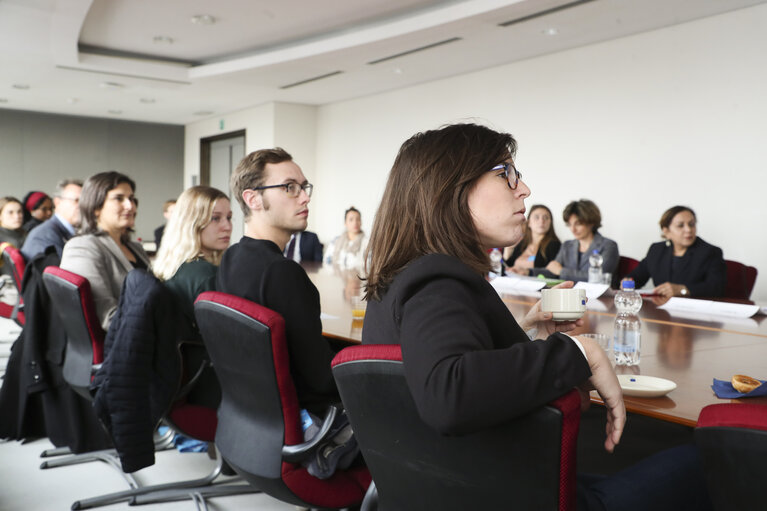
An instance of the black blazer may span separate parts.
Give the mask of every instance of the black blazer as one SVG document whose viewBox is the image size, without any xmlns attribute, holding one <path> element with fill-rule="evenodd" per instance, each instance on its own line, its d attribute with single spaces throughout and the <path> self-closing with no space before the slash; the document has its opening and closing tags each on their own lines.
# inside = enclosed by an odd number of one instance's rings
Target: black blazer
<svg viewBox="0 0 767 511">
<path fill-rule="evenodd" d="M 420 415 L 425 422 L 443 434 L 467 434 L 491 427 L 526 413 L 566 393 L 591 376 L 587 361 L 577 345 L 566 334 L 554 333 L 545 340 L 530 341 L 497 293 L 484 278 L 454 257 L 440 254 L 430 254 L 414 260 L 396 276 L 380 300 L 371 300 L 368 304 L 362 335 L 363 344 L 401 344 L 406 381 Z"/>
<path fill-rule="evenodd" d="M 689 289 L 691 296 L 700 297 L 720 297 L 724 295 L 726 279 L 726 266 L 721 249 L 706 242 L 699 237 L 681 258 L 677 272 L 672 274 L 673 245 L 660 242 L 651 245 L 646 256 L 639 264 L 627 277 L 634 279 L 638 288 L 642 286 L 651 278 L 656 286 L 666 282 L 685 285 Z"/>
<path fill-rule="evenodd" d="M 314 232 L 306 231 L 301 232 L 300 245 L 300 249 L 301 261 L 308 261 L 321 262 L 323 257 L 323 246 L 320 242 L 317 235 Z"/>
</svg>

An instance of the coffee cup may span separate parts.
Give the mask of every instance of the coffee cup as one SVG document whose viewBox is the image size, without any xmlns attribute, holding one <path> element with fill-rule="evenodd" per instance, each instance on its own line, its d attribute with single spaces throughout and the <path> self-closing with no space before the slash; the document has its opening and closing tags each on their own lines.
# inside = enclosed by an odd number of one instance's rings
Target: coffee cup
<svg viewBox="0 0 767 511">
<path fill-rule="evenodd" d="M 585 289 L 578 289 L 569 288 L 565 289 L 544 289 L 540 292 L 542 296 L 541 305 L 542 312 L 551 312 L 554 321 L 566 321 L 579 319 L 583 316 L 586 310 L 586 293 Z"/>
</svg>

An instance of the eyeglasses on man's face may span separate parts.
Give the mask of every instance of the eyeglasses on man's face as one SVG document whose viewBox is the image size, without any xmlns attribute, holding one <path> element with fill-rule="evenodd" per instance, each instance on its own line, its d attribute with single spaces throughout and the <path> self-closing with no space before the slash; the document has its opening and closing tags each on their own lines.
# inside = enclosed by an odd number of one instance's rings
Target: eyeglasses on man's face
<svg viewBox="0 0 767 511">
<path fill-rule="evenodd" d="M 311 197 L 313 189 L 313 185 L 309 183 L 300 184 L 292 181 L 284 184 L 261 186 L 253 188 L 251 190 L 261 190 L 273 188 L 284 188 L 289 197 L 293 198 L 297 198 L 300 194 L 302 190 L 306 193 L 308 197 Z"/>
<path fill-rule="evenodd" d="M 494 167 L 489 171 L 502 171 L 498 175 L 502 175 L 506 178 L 508 187 L 513 190 L 517 188 L 519 181 L 522 177 L 521 173 L 516 169 L 513 163 L 509 162 L 505 162 Z"/>
</svg>

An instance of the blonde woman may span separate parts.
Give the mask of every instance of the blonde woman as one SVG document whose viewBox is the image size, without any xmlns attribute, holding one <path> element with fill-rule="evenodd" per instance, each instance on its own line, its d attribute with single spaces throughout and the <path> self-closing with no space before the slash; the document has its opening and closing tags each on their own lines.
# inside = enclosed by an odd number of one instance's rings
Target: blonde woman
<svg viewBox="0 0 767 511">
<path fill-rule="evenodd" d="M 223 252 L 228 248 L 232 229 L 230 201 L 222 191 L 208 186 L 195 186 L 184 191 L 180 196 L 165 229 L 163 240 L 152 267 L 153 272 L 171 291 L 177 298 L 183 312 L 192 323 L 193 319 L 193 302 L 200 293 L 215 289 L 216 274 Z"/>
</svg>

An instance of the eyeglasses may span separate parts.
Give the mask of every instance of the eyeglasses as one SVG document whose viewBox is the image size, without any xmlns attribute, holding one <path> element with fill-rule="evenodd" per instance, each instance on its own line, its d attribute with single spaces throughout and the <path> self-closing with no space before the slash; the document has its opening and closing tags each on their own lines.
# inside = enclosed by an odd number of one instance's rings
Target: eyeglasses
<svg viewBox="0 0 767 511">
<path fill-rule="evenodd" d="M 313 189 L 313 185 L 309 183 L 300 184 L 295 182 L 290 182 L 282 184 L 262 186 L 258 187 L 252 188 L 252 190 L 261 190 L 273 188 L 284 188 L 289 197 L 293 198 L 297 198 L 302 190 L 306 193 L 308 197 L 311 197 Z"/>
<path fill-rule="evenodd" d="M 510 189 L 514 190 L 517 188 L 519 181 L 522 177 L 521 173 L 516 169 L 513 163 L 506 162 L 498 165 L 489 170 L 492 171 L 496 171 L 503 170 L 503 174 L 507 181 L 507 185 L 508 185 Z"/>
</svg>

